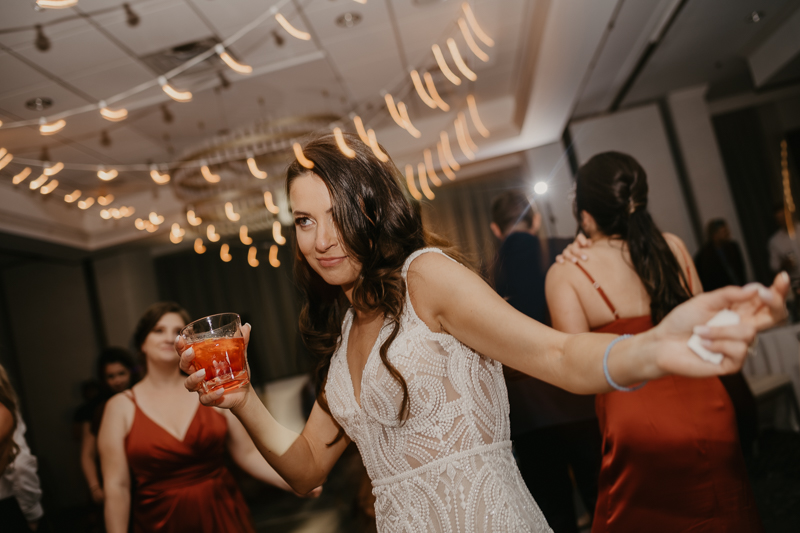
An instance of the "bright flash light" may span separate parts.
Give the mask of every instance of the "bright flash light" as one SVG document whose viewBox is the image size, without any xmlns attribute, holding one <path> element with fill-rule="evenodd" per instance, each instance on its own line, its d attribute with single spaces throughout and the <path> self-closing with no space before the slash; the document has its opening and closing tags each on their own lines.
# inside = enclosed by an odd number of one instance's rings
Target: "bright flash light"
<svg viewBox="0 0 800 533">
<path fill-rule="evenodd" d="M 545 181 L 540 181 L 534 184 L 534 191 L 537 195 L 541 195 L 545 194 L 548 190 L 548 185 Z"/>
</svg>

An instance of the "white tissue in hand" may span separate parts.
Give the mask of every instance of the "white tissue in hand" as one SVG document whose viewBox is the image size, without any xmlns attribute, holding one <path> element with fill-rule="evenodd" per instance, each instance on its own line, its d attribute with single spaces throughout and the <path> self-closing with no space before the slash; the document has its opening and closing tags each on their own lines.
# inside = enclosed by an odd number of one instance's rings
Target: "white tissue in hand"
<svg viewBox="0 0 800 533">
<path fill-rule="evenodd" d="M 715 364 L 720 364 L 723 358 L 722 354 L 710 351 L 701 345 L 701 338 L 697 335 L 693 333 L 688 342 L 688 346 L 700 357 L 705 360 Z M 710 327 L 716 327 L 736 325 L 740 324 L 740 317 L 736 312 L 726 309 L 719 312 L 710 320 L 705 324 Z"/>
</svg>

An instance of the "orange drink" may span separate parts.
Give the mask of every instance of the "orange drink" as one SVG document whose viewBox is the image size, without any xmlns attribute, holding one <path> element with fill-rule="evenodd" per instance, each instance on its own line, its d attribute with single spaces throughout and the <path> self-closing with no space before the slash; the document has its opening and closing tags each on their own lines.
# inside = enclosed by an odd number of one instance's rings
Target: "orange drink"
<svg viewBox="0 0 800 533">
<path fill-rule="evenodd" d="M 250 379 L 246 358 L 244 338 L 241 329 L 241 319 L 237 313 L 223 313 L 202 318 L 191 323 L 184 327 L 181 334 L 187 346 L 193 348 L 195 355 L 194 365 L 197 370 L 204 369 L 206 373 L 203 388 L 207 393 L 222 388 L 229 390 L 237 388 L 249 383 Z"/>
</svg>

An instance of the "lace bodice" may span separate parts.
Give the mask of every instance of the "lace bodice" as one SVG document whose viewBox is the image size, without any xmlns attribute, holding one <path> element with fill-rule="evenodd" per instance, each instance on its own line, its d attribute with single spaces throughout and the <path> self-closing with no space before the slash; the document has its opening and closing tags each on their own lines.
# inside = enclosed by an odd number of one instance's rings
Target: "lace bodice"
<svg viewBox="0 0 800 533">
<path fill-rule="evenodd" d="M 410 398 L 409 415 L 404 425 L 398 422 L 397 415 L 402 399 L 402 389 L 380 361 L 379 348 L 393 328 L 387 320 L 369 354 L 362 376 L 360 406 L 355 397 L 347 360 L 348 340 L 353 317 L 352 308 L 344 319 L 340 345 L 332 359 L 326 387 L 326 396 L 333 416 L 358 447 L 372 482 L 379 532 L 477 532 L 550 531 L 544 518 L 526 488 L 513 459 L 509 437 L 509 407 L 501 364 L 475 352 L 450 335 L 431 331 L 415 313 L 407 290 L 400 331 L 388 350 L 388 358 L 406 380 Z M 436 248 L 416 251 L 407 259 L 402 271 L 405 279 L 411 261 L 425 252 L 443 253 Z"/>
</svg>

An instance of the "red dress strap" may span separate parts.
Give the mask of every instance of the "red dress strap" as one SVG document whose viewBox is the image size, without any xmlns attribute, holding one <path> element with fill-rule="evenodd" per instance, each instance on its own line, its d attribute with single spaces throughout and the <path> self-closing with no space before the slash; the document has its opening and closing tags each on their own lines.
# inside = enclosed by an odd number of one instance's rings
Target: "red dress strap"
<svg viewBox="0 0 800 533">
<path fill-rule="evenodd" d="M 616 309 L 600 285 L 588 272 L 585 268 L 578 263 L 574 264 L 585 274 L 604 301 L 613 314 L 615 319 L 619 319 L 619 315 Z"/>
<path fill-rule="evenodd" d="M 131 387 L 131 389 L 127 389 L 123 392 L 128 399 L 130 399 L 138 408 L 138 405 L 136 401 L 135 395 L 132 389 Z"/>
</svg>

